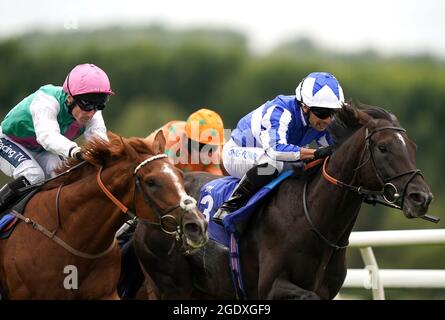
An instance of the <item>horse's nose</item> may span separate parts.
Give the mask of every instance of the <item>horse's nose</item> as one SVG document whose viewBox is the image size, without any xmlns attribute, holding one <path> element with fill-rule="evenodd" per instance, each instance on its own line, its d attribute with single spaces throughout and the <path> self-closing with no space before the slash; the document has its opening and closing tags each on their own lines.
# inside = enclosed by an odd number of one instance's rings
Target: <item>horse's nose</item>
<svg viewBox="0 0 445 320">
<path fill-rule="evenodd" d="M 417 191 L 419 192 L 413 192 L 408 195 L 411 200 L 416 206 L 421 207 L 425 209 L 427 209 L 433 198 L 433 194 L 430 192 L 423 192 Z"/>
<path fill-rule="evenodd" d="M 200 229 L 197 223 L 191 222 L 190 223 L 186 223 L 184 226 L 184 230 L 187 234 L 191 235 L 198 234 L 200 230 Z"/>
<path fill-rule="evenodd" d="M 183 225 L 184 233 L 189 240 L 196 244 L 202 245 L 207 240 L 206 231 L 206 226 L 205 224 L 201 224 L 194 222 L 188 222 Z"/>
<path fill-rule="evenodd" d="M 193 203 L 194 202 L 190 199 L 186 199 L 185 201 L 184 199 L 184 204 L 187 205 L 189 205 Z"/>
</svg>

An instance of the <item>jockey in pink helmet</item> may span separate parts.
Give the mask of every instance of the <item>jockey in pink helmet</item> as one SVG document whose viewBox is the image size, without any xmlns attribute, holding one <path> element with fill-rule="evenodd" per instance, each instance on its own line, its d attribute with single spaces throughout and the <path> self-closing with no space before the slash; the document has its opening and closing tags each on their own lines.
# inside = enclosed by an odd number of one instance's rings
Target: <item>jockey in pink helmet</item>
<svg viewBox="0 0 445 320">
<path fill-rule="evenodd" d="M 109 96 L 113 94 L 108 76 L 102 69 L 93 64 L 80 64 L 73 68 L 66 77 L 63 87 L 51 85 L 45 85 L 24 99 L 12 108 L 1 123 L 0 130 L 0 169 L 14 180 L 3 187 L 0 191 L 0 211 L 11 201 L 20 196 L 20 189 L 29 184 L 37 184 L 54 175 L 53 171 L 60 163 L 62 159 L 73 158 L 81 159 L 81 149 L 74 140 L 83 134 L 86 140 L 96 137 L 107 140 L 106 128 L 102 114 Z"/>
<path fill-rule="evenodd" d="M 83 94 L 96 93 L 101 93 L 106 95 L 110 95 L 115 93 L 111 90 L 110 82 L 105 72 L 101 69 L 93 64 L 82 64 L 76 66 L 68 75 L 63 85 L 64 91 L 72 96 L 75 96 Z"/>
</svg>

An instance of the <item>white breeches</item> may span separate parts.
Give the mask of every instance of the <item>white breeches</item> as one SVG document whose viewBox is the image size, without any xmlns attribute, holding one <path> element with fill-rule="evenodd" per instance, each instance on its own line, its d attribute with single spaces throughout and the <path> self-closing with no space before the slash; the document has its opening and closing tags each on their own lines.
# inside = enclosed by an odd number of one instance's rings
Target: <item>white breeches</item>
<svg viewBox="0 0 445 320">
<path fill-rule="evenodd" d="M 268 163 L 274 166 L 274 168 L 270 166 L 259 169 L 258 174 L 261 174 L 262 169 L 265 175 L 269 175 L 273 173 L 276 168 L 280 173 L 283 169 L 284 162 L 274 160 L 268 156 L 262 148 L 250 147 L 239 147 L 231 138 L 223 147 L 222 155 L 224 167 L 231 176 L 238 178 L 242 178 L 247 171 L 258 164 Z"/>
<path fill-rule="evenodd" d="M 44 180 L 54 176 L 54 170 L 62 161 L 59 156 L 48 152 L 33 152 L 28 150 L 19 143 L 9 140 L 6 136 L 2 135 L 0 138 L 0 168 L 3 173 L 12 178 L 15 179 L 21 176 L 25 177 L 31 184 L 43 182 Z"/>
</svg>

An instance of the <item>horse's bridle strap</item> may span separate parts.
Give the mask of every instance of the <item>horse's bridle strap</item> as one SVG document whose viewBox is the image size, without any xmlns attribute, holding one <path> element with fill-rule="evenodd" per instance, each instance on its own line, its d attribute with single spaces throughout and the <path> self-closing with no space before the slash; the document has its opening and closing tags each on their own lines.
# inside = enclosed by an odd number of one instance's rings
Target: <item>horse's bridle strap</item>
<svg viewBox="0 0 445 320">
<path fill-rule="evenodd" d="M 24 216 L 15 210 L 11 210 L 11 214 L 21 220 L 30 225 L 35 229 L 39 231 L 52 240 L 65 249 L 69 252 L 76 256 L 87 259 L 97 259 L 102 257 L 106 255 L 112 251 L 115 247 L 117 243 L 115 238 L 109 247 L 105 250 L 101 252 L 96 254 L 92 254 L 80 251 L 74 248 L 56 235 L 38 223 L 33 220 L 29 218 Z"/>
<path fill-rule="evenodd" d="M 98 171 L 97 178 L 96 177 L 97 182 L 101 189 L 110 200 L 124 213 L 126 213 L 128 212 L 128 208 L 117 199 L 106 187 L 103 183 L 100 176 L 103 168 L 101 165 Z"/>
<path fill-rule="evenodd" d="M 103 167 L 104 166 L 100 166 L 98 172 L 96 179 L 98 184 L 107 197 L 124 213 L 127 214 L 133 215 L 135 214 L 130 214 L 129 210 L 126 206 L 115 197 L 106 187 L 103 183 L 101 179 L 101 174 Z M 136 175 L 139 169 L 151 161 L 167 157 L 167 155 L 165 154 L 158 154 L 147 159 L 140 163 L 135 169 L 133 175 Z"/>
<path fill-rule="evenodd" d="M 325 158 L 322 169 L 322 174 L 325 179 L 331 183 L 335 185 L 355 192 L 359 194 L 368 195 L 373 195 L 380 194 L 383 192 L 379 191 L 369 190 L 362 187 L 356 187 L 342 182 L 329 175 L 326 169 L 327 161 L 328 163 L 329 156 Z"/>
</svg>

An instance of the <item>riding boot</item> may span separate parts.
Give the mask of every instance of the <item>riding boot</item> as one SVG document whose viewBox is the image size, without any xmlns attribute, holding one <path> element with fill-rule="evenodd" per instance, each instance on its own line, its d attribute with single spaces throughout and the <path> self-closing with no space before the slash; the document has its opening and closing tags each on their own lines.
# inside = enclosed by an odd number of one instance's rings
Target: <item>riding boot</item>
<svg viewBox="0 0 445 320">
<path fill-rule="evenodd" d="M 251 196 L 252 196 L 264 186 L 278 176 L 278 170 L 270 164 L 266 163 L 254 167 L 247 171 L 233 191 L 231 196 L 225 201 L 214 215 L 212 219 L 217 224 L 223 225 L 222 221 L 225 217 L 238 209 L 247 203 Z M 273 171 L 269 169 L 264 169 L 269 166 Z M 267 174 L 263 174 L 267 171 Z"/>
<path fill-rule="evenodd" d="M 10 182 L 3 186 L 0 190 L 0 213 L 10 206 L 14 201 L 16 201 L 24 194 L 22 190 L 25 187 L 31 185 L 25 177 L 18 177 L 18 178 Z"/>
</svg>

